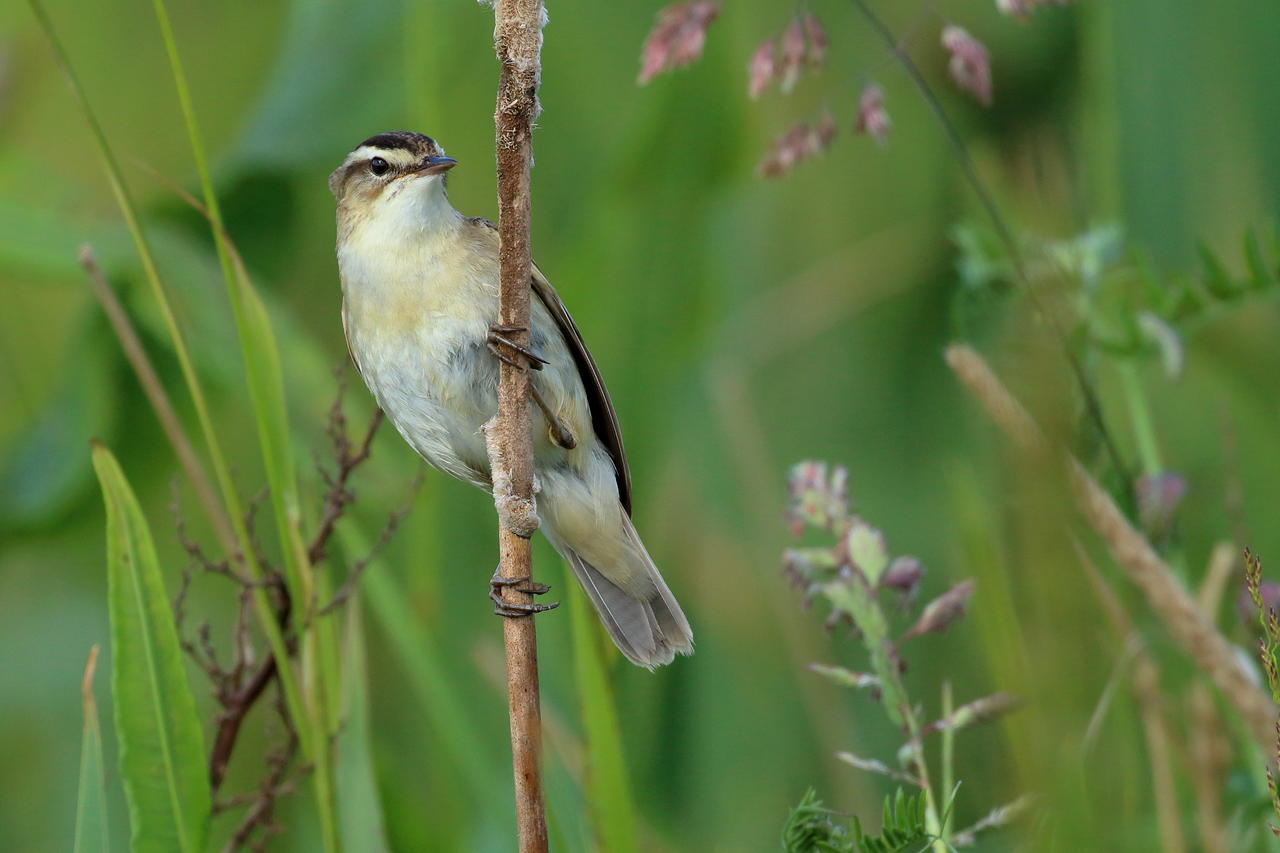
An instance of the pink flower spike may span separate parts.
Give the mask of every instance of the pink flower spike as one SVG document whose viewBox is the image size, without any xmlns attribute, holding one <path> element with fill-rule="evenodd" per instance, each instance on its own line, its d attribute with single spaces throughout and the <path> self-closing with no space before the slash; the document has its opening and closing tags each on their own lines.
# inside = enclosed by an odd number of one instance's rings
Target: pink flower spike
<svg viewBox="0 0 1280 853">
<path fill-rule="evenodd" d="M 760 45 L 753 55 L 748 66 L 749 74 L 749 97 L 756 100 L 764 90 L 777 76 L 776 45 L 774 39 L 768 39 Z"/>
<path fill-rule="evenodd" d="M 797 83 L 806 58 L 806 40 L 803 25 L 799 18 L 793 18 L 782 36 L 780 65 L 781 73 L 781 88 L 784 93 L 789 93 Z"/>
<path fill-rule="evenodd" d="M 692 0 L 692 2 L 675 3 L 659 11 L 657 22 L 647 38 L 642 50 L 642 68 L 637 81 L 639 85 L 644 85 L 660 72 L 672 70 L 686 66 L 701 57 L 705 43 L 706 30 L 719 14 L 719 3 L 715 0 Z"/>
<path fill-rule="evenodd" d="M 825 152 L 833 142 L 837 131 L 837 126 L 829 111 L 824 112 L 817 124 L 801 123 L 794 126 L 774 141 L 769 151 L 756 170 L 760 176 L 768 178 L 783 176 L 799 163 Z M 843 493 L 839 499 L 845 500 Z"/>
<path fill-rule="evenodd" d="M 869 83 L 864 87 L 859 100 L 859 109 L 855 124 L 855 132 L 870 134 L 881 147 L 886 144 L 887 135 L 891 127 L 891 120 L 883 104 L 883 91 L 876 83 Z"/>
<path fill-rule="evenodd" d="M 917 621 L 903 636 L 902 640 L 928 633 L 937 633 L 945 631 L 947 627 L 963 615 L 974 590 L 974 581 L 967 580 L 957 584 L 943 594 L 926 605 Z"/>
<path fill-rule="evenodd" d="M 817 69 L 823 67 L 828 46 L 828 41 L 823 27 L 816 17 L 811 13 L 806 13 L 803 20 L 804 29 L 808 39 L 808 59 L 811 67 Z"/>
<path fill-rule="evenodd" d="M 950 55 L 949 70 L 954 80 L 961 89 L 970 93 L 985 106 L 990 106 L 992 99 L 992 81 L 988 53 L 985 47 L 960 26 L 948 25 L 942 32 L 941 43 Z"/>
</svg>

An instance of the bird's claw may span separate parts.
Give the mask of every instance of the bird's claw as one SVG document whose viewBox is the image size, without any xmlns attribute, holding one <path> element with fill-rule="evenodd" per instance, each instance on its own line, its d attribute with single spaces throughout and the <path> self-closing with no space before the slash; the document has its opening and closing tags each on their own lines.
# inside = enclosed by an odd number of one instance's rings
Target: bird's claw
<svg viewBox="0 0 1280 853">
<path fill-rule="evenodd" d="M 531 368 L 535 370 L 541 370 L 549 362 L 530 348 L 511 339 L 508 335 L 527 331 L 526 327 L 499 324 L 495 324 L 490 327 L 487 339 L 487 345 L 491 352 L 501 361 L 519 369 Z M 525 357 L 524 363 L 514 358 L 503 349 L 509 349 Z"/>
<path fill-rule="evenodd" d="M 490 580 L 489 598 L 494 602 L 494 614 L 510 618 L 525 617 L 555 609 L 560 605 L 559 601 L 548 604 L 510 602 L 502 596 L 501 589 L 509 587 L 530 595 L 538 595 L 547 593 L 551 587 L 545 584 L 533 582 L 530 576 L 511 578 L 503 577 L 496 572 Z"/>
</svg>

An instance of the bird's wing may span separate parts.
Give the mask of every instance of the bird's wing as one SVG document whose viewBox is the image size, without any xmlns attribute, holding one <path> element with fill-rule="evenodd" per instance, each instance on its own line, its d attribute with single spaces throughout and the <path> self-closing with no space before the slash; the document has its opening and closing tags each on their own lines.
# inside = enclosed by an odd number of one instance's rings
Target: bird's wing
<svg viewBox="0 0 1280 853">
<path fill-rule="evenodd" d="M 532 289 L 553 318 L 572 354 L 590 406 L 594 431 L 611 456 L 615 467 L 620 501 L 629 516 L 631 512 L 631 480 L 616 412 L 598 368 L 584 342 L 580 332 L 556 291 L 535 264 L 532 273 Z"/>
<path fill-rule="evenodd" d="M 593 430 L 611 456 L 615 469 L 620 501 L 629 516 L 631 512 L 631 480 L 616 412 L 612 403 L 600 372 L 586 346 L 581 334 L 560 297 L 538 267 L 534 263 L 531 280 L 532 290 L 550 313 L 573 357 L 590 406 Z M 488 219 L 478 217 L 471 220 L 474 224 L 491 230 L 496 238 L 497 226 Z"/>
</svg>

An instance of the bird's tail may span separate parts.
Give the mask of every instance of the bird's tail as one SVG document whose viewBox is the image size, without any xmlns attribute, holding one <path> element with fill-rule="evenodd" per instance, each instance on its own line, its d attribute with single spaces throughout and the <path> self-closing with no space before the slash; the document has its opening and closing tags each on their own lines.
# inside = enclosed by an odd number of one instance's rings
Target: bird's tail
<svg viewBox="0 0 1280 853">
<path fill-rule="evenodd" d="M 671 662 L 676 654 L 692 654 L 693 638 L 689 623 L 641 541 L 629 517 L 619 508 L 621 524 L 618 534 L 621 539 L 614 548 L 575 547 L 561 538 L 554 527 L 545 524 L 543 531 L 556 549 L 569 563 L 619 650 L 633 663 L 651 669 Z M 593 565 L 582 552 L 591 553 L 602 565 Z M 606 565 L 600 558 L 607 553 L 617 565 Z"/>
</svg>

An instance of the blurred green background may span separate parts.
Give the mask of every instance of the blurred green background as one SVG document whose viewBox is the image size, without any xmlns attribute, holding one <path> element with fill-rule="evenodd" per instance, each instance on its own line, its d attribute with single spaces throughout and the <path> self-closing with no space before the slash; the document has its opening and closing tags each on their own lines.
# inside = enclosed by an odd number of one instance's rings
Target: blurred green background
<svg viewBox="0 0 1280 853">
<path fill-rule="evenodd" d="M 971 617 L 944 636 L 916 641 L 908 678 L 933 714 L 943 679 L 963 700 L 1004 688 L 1033 698 L 1021 715 L 959 741 L 960 825 L 1028 789 L 1048 790 L 1068 849 L 1158 850 L 1142 730 L 1121 689 L 1091 749 L 1080 743 L 1121 653 L 1060 529 L 1061 508 L 1018 468 L 943 365 L 958 281 L 949 228 L 980 213 L 929 110 L 847 3 L 811 1 L 833 43 L 828 66 L 789 94 L 747 100 L 745 63 L 758 42 L 785 27 L 792 8 L 759 2 L 726 3 L 699 64 L 637 89 L 638 54 L 658 5 L 561 3 L 550 6 L 534 179 L 534 254 L 573 312 L 610 384 L 634 471 L 637 525 L 695 626 L 698 654 L 652 675 L 615 661 L 616 689 L 644 850 L 772 850 L 788 810 L 810 784 L 834 807 L 875 818 L 886 784 L 834 760 L 838 748 L 891 760 L 899 740 L 866 697 L 831 686 L 804 668 L 815 659 L 863 666 L 855 642 L 827 634 L 780 575 L 786 466 L 813 457 L 848 465 L 853 499 L 899 552 L 917 553 L 929 567 L 926 595 L 966 576 L 980 579 Z M 184 561 L 168 511 L 177 465 L 74 260 L 78 244 L 93 243 L 178 403 L 187 406 L 175 364 L 83 123 L 27 8 L 0 6 L 0 727 L 0 848 L 40 852 L 70 847 L 79 755 L 79 679 L 88 647 L 107 642 L 102 505 L 87 454 L 93 436 L 112 446 L 144 500 L 173 589 Z M 882 3 L 971 143 L 980 169 L 1016 226 L 1056 238 L 1115 221 L 1156 268 L 1193 273 L 1201 240 L 1239 269 L 1244 229 L 1272 221 L 1280 194 L 1280 5 L 1244 0 L 1211 3 L 1093 2 L 1040 12 L 1024 25 L 978 0 L 923 8 Z M 432 134 L 462 163 L 449 179 L 452 202 L 468 214 L 494 216 L 492 12 L 472 2 L 178 3 L 170 6 L 230 229 L 274 315 L 299 451 L 327 453 L 323 419 L 336 391 L 332 368 L 344 362 L 327 174 L 359 140 L 402 127 Z M 444 658 L 448 689 L 484 734 L 493 796 L 474 797 L 452 756 L 449 732 L 426 725 L 415 687 L 377 619 L 368 619 L 375 768 L 394 850 L 509 850 L 511 807 L 498 626 L 484 592 L 496 558 L 491 499 L 433 472 L 380 565 Z M 138 162 L 191 187 L 195 174 L 150 4 L 49 1 L 49 10 L 136 191 L 246 497 L 264 483 L 216 259 L 204 223 Z M 1177 543 L 1189 584 L 1197 581 L 1213 544 L 1246 532 L 1253 548 L 1279 566 L 1280 317 L 1271 298 L 1217 316 L 1188 341 L 1186 375 L 1176 384 L 1145 368 L 1165 460 L 1191 483 Z M 1025 312 L 964 331 L 1046 406 L 1070 407 L 1046 330 Z M 415 459 L 393 430 L 384 429 L 357 484 L 357 516 L 370 532 L 409 497 Z M 566 612 L 540 618 L 545 717 L 562 733 L 549 748 L 580 737 Z M 984 112 L 950 88 L 936 34 L 943 20 L 961 22 L 992 51 L 996 105 Z M 760 181 L 753 170 L 772 138 L 828 106 L 841 126 L 832 151 L 777 182 Z M 894 126 L 886 150 L 850 133 L 859 89 L 868 74 L 882 84 Z M 263 745 L 279 732 L 257 715 L 238 750 L 229 790 L 252 785 Z M 192 607 L 224 644 L 233 597 L 212 579 L 197 583 Z M 549 794 L 553 817 L 580 839 L 578 789 L 554 770 Z M 305 795 L 282 807 L 288 832 L 272 849 L 314 850 Z M 1169 692 L 1180 702 L 1193 675 L 1149 624 Z M 1104 371 L 1098 385 L 1123 451 L 1133 457 L 1126 416 Z M 127 822 L 118 786 L 111 788 L 114 836 L 123 850 Z M 562 566 L 541 544 L 538 570 L 563 592 Z M 354 423 L 368 417 L 369 397 L 349 372 Z M 1234 761 L 1232 785 L 1251 785 L 1248 753 Z M 1233 517 L 1227 492 L 1238 481 L 1244 505 Z M 321 486 L 303 457 L 313 507 Z M 987 849 L 1011 849 L 1018 833 L 1006 833 Z M 213 706 L 193 669 L 198 702 Z"/>
</svg>

